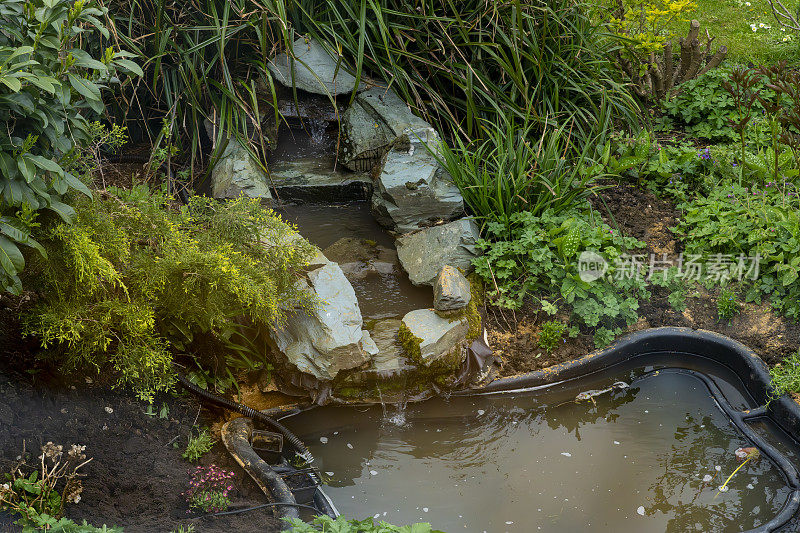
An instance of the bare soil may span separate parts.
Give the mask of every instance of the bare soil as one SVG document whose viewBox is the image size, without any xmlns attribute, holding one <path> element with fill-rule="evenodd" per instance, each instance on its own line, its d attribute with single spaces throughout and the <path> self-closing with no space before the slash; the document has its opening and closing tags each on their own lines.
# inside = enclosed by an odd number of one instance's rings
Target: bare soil
<svg viewBox="0 0 800 533">
<path fill-rule="evenodd" d="M 0 368 L 0 471 L 8 471 L 24 448 L 36 456 L 41 446 L 49 441 L 68 447 L 72 443 L 86 445 L 86 455 L 94 459 L 81 470 L 86 474 L 81 503 L 65 507 L 66 516 L 78 522 L 84 519 L 94 525 L 104 524 L 122 526 L 126 532 L 170 532 L 181 526 L 194 525 L 197 532 L 217 532 L 240 531 L 252 532 L 279 531 L 279 524 L 268 508 L 219 518 L 197 518 L 191 513 L 182 493 L 188 488 L 189 470 L 195 467 L 182 457 L 192 426 L 206 426 L 220 414 L 203 411 L 193 398 L 185 396 L 167 397 L 155 402 L 156 412 L 165 404 L 169 412 L 167 418 L 145 415 L 146 405 L 134 399 L 125 391 L 114 391 L 101 377 L 91 383 L 71 383 L 43 371 L 23 374 L 4 363 Z M 235 472 L 232 507 L 249 507 L 269 501 L 244 471 L 234 463 L 220 442 L 199 461 L 204 465 L 215 464 Z M 0 531 L 19 531 L 12 518 L 0 515 Z"/>
</svg>

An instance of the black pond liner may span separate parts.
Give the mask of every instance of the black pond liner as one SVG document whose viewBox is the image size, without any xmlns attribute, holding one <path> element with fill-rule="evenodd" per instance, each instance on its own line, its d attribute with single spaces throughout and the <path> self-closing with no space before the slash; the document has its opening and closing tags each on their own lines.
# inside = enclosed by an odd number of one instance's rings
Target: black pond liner
<svg viewBox="0 0 800 533">
<path fill-rule="evenodd" d="M 456 396 L 484 395 L 523 392 L 575 380 L 631 362 L 642 363 L 657 356 L 660 368 L 675 368 L 695 376 L 704 383 L 717 405 L 746 439 L 780 470 L 791 492 L 779 513 L 766 523 L 747 533 L 765 533 L 779 531 L 791 521 L 800 519 L 800 474 L 796 465 L 780 450 L 771 444 L 750 426 L 751 422 L 768 421 L 793 439 L 800 434 L 800 407 L 787 395 L 774 399 L 768 367 L 754 352 L 738 342 L 714 332 L 673 327 L 664 327 L 641 331 L 622 338 L 607 348 L 590 354 L 580 359 L 564 363 L 542 370 L 508 378 L 500 378 L 472 389 L 453 392 Z M 739 378 L 753 401 L 758 407 L 741 411 L 733 407 L 713 379 L 704 373 L 684 368 L 679 364 L 672 366 L 663 363 L 663 354 L 673 354 L 680 360 L 695 358 L 712 362 L 727 368 Z M 248 471 L 255 479 L 262 476 L 261 482 L 269 486 L 266 491 L 287 496 L 287 502 L 294 500 L 287 485 L 270 467 L 256 456 L 250 466 L 260 462 L 262 472 Z M 318 509 L 327 507 L 327 514 L 334 516 L 339 514 L 319 486 L 314 503 Z M 234 455 L 255 455 L 248 438 L 239 438 L 240 447 Z M 248 419 L 234 419 L 233 424 L 246 424 L 252 432 L 252 422 Z M 283 420 L 301 412 L 297 410 L 279 419 Z M 294 515 L 296 511 L 284 515 Z"/>
<path fill-rule="evenodd" d="M 768 366 L 756 353 L 731 338 L 709 331 L 672 327 L 664 327 L 645 330 L 626 336 L 603 350 L 594 352 L 582 358 L 537 371 L 517 376 L 497 379 L 485 385 L 457 392 L 453 395 L 478 395 L 520 392 L 578 379 L 629 362 L 667 353 L 690 358 L 694 357 L 712 361 L 731 370 L 741 381 L 752 398 L 759 407 L 741 411 L 732 406 L 712 378 L 694 370 L 682 370 L 699 378 L 705 385 L 721 410 L 752 445 L 758 448 L 782 473 L 791 492 L 781 511 L 768 522 L 748 532 L 755 533 L 778 531 L 794 518 L 799 518 L 800 500 L 800 474 L 796 465 L 783 453 L 750 427 L 749 422 L 768 420 L 794 439 L 800 434 L 800 405 L 786 395 L 774 399 Z"/>
</svg>

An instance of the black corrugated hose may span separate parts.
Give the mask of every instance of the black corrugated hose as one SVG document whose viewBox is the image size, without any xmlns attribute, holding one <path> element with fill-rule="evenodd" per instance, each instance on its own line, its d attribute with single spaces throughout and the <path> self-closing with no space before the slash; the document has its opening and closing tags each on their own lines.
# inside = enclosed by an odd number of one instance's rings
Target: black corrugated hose
<svg viewBox="0 0 800 533">
<path fill-rule="evenodd" d="M 261 421 L 282 434 L 287 442 L 294 448 L 296 454 L 307 463 L 312 463 L 314 459 L 310 452 L 300 439 L 281 423 L 262 413 L 245 405 L 232 401 L 203 389 L 193 383 L 181 373 L 177 373 L 179 382 L 188 390 L 198 396 L 210 402 L 230 410 L 238 412 L 255 420 Z"/>
</svg>

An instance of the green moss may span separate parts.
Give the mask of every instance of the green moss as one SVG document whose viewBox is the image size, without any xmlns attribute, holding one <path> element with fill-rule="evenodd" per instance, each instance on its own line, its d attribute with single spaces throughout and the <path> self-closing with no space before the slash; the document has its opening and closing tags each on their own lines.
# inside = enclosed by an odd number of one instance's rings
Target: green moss
<svg viewBox="0 0 800 533">
<path fill-rule="evenodd" d="M 485 292 L 482 280 L 474 273 L 467 276 L 470 286 L 471 298 L 465 312 L 469 325 L 467 336 L 467 341 L 472 341 L 480 337 L 482 332 L 482 317 L 479 309 L 483 306 Z"/>
<path fill-rule="evenodd" d="M 422 360 L 421 351 L 421 347 L 422 339 L 414 335 L 405 323 L 401 323 L 398 334 L 398 339 L 406 355 L 413 361 L 418 364 L 421 364 Z"/>
</svg>

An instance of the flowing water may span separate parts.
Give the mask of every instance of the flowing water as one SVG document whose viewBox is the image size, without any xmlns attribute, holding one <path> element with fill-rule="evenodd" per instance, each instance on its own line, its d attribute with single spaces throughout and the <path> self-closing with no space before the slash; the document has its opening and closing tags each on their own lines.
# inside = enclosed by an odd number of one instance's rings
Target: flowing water
<svg viewBox="0 0 800 533">
<path fill-rule="evenodd" d="M 789 493 L 782 474 L 765 456 L 746 465 L 733 477 L 724 493 L 717 489 L 739 465 L 734 450 L 750 445 L 719 409 L 706 386 L 697 376 L 674 367 L 677 355 L 665 355 L 647 367 L 629 367 L 532 392 L 440 399 L 409 406 L 401 413 L 390 407 L 361 408 L 325 407 L 287 419 L 291 428 L 315 428 L 315 432 L 302 435 L 328 479 L 326 490 L 343 514 L 353 517 L 371 516 L 394 523 L 427 522 L 444 531 L 513 531 L 702 532 L 741 531 L 769 521 L 781 509 Z M 690 366 L 713 378 L 735 408 L 753 407 L 734 375 L 715 365 Z M 574 401 L 578 393 L 590 389 L 601 390 L 622 379 L 631 386 L 594 396 L 595 403 Z"/>
<path fill-rule="evenodd" d="M 377 319 L 399 317 L 412 310 L 432 307 L 433 295 L 431 287 L 414 287 L 395 259 L 393 240 L 373 218 L 368 202 L 351 202 L 351 203 L 327 205 L 313 204 L 289 205 L 276 208 L 285 220 L 296 225 L 300 234 L 317 246 L 324 250 L 343 238 L 350 238 L 369 242 L 371 246 L 380 247 L 392 255 L 394 264 L 384 268 L 364 268 L 354 275 L 345 268 L 345 272 L 353 286 L 363 315 L 367 319 Z"/>
</svg>

